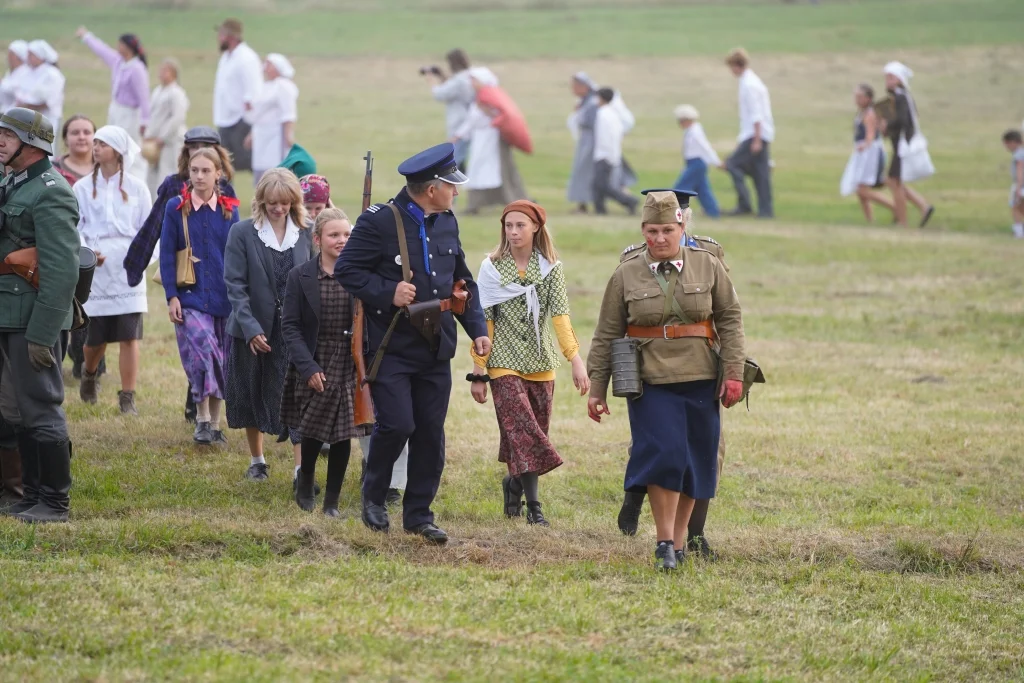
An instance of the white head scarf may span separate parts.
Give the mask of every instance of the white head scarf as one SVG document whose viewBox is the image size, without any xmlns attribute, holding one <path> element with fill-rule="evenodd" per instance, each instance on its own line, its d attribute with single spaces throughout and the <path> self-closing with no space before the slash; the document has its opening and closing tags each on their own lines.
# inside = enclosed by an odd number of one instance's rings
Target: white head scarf
<svg viewBox="0 0 1024 683">
<path fill-rule="evenodd" d="M 8 51 L 13 53 L 23 62 L 27 60 L 29 51 L 28 44 L 25 40 L 16 40 L 11 42 L 8 48 Z"/>
<path fill-rule="evenodd" d="M 499 83 L 498 79 L 494 73 L 487 67 L 478 66 L 469 68 L 469 75 L 471 79 L 475 80 L 484 86 L 497 86 Z"/>
<path fill-rule="evenodd" d="M 579 71 L 573 75 L 573 79 L 577 81 L 586 85 L 593 90 L 597 90 L 599 87 L 597 83 L 592 79 L 591 79 L 587 73 L 583 71 Z"/>
<path fill-rule="evenodd" d="M 59 54 L 46 40 L 38 39 L 28 43 L 27 47 L 29 52 L 33 54 L 40 59 L 50 64 L 56 64 L 59 59 Z"/>
<path fill-rule="evenodd" d="M 94 140 L 100 140 L 107 144 L 121 155 L 123 159 L 123 166 L 126 170 L 132 167 L 138 156 L 141 151 L 139 146 L 129 135 L 124 129 L 118 126 L 110 125 L 106 125 L 97 130 L 94 136 Z"/>
<path fill-rule="evenodd" d="M 270 62 L 277 70 L 282 78 L 291 79 L 295 76 L 295 69 L 287 58 L 281 54 L 277 53 L 271 53 L 266 56 L 266 61 Z"/>
<path fill-rule="evenodd" d="M 885 65 L 883 69 L 884 74 L 895 76 L 905 88 L 909 88 L 909 81 L 914 75 L 913 71 L 906 65 L 898 61 L 892 61 Z"/>
</svg>

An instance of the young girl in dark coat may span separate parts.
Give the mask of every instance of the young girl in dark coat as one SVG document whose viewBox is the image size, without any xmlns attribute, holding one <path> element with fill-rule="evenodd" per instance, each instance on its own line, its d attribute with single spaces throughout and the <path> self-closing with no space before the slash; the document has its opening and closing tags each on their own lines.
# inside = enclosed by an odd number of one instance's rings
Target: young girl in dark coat
<svg viewBox="0 0 1024 683">
<path fill-rule="evenodd" d="M 366 435 L 368 429 L 354 425 L 355 369 L 351 353 L 350 331 L 352 324 L 353 298 L 334 278 L 334 266 L 351 232 L 351 225 L 343 211 L 330 207 L 319 214 L 313 227 L 313 242 L 320 251 L 319 255 L 288 273 L 282 326 L 290 362 L 282 398 L 281 419 L 283 424 L 301 433 L 301 464 L 295 494 L 296 503 L 305 511 L 312 511 L 315 504 L 314 480 L 316 461 L 324 444 L 330 444 L 323 510 L 328 517 L 340 517 L 338 502 L 351 451 L 351 439 Z"/>
</svg>

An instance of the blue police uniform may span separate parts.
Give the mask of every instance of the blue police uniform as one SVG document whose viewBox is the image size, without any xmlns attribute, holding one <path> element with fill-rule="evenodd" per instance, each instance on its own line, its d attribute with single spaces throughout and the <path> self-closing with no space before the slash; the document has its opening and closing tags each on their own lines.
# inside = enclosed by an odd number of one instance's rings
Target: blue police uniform
<svg viewBox="0 0 1024 683">
<path fill-rule="evenodd" d="M 450 364 L 457 348 L 456 316 L 471 339 L 487 336 L 487 328 L 477 289 L 460 243 L 457 220 L 451 210 L 426 216 L 404 187 L 390 202 L 400 210 L 417 302 L 451 298 L 455 281 L 464 280 L 471 296 L 461 317 L 449 311 L 441 312 L 440 337 L 435 349 L 404 316 L 400 315 L 371 388 L 376 416 L 362 489 L 365 524 L 379 530 L 387 530 L 387 517 L 383 508 L 394 464 L 408 441 L 408 482 L 403 501 L 403 527 L 414 532 L 435 520 L 430 507 L 436 494 L 445 461 L 445 425 L 452 382 Z M 394 213 L 387 204 L 375 204 L 359 217 L 336 265 L 335 277 L 349 292 L 363 302 L 368 340 L 365 346 L 368 367 L 398 309 L 392 304 L 397 285 L 404 279 Z M 458 185 L 467 179 L 454 164 L 454 146 L 447 142 L 406 160 L 398 169 L 410 183 L 438 179 Z M 380 506 L 383 524 L 375 524 L 367 520 L 367 506 Z"/>
</svg>

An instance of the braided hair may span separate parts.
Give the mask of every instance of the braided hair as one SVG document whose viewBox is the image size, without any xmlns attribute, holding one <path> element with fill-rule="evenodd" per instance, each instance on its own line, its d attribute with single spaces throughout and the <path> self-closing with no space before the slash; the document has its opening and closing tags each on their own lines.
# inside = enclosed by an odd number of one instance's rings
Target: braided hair
<svg viewBox="0 0 1024 683">
<path fill-rule="evenodd" d="M 136 35 L 128 33 L 119 36 L 119 42 L 123 43 L 133 54 L 134 56 L 138 57 L 143 64 L 148 67 L 148 59 L 140 41 Z"/>
<path fill-rule="evenodd" d="M 118 153 L 118 165 L 119 181 L 118 188 L 122 196 L 123 202 L 127 203 L 129 199 L 127 192 L 123 189 L 124 169 L 123 157 Z M 92 197 L 93 199 L 97 198 L 97 181 L 100 168 L 100 164 L 95 162 L 92 174 L 92 182 L 93 186 Z"/>
</svg>

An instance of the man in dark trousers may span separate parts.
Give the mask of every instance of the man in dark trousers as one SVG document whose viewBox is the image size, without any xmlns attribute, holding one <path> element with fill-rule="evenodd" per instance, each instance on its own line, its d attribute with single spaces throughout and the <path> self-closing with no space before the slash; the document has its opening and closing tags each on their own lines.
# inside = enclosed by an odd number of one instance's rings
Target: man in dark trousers
<svg viewBox="0 0 1024 683">
<path fill-rule="evenodd" d="M 456 352 L 456 317 L 473 342 L 477 353 L 487 355 L 491 345 L 476 286 L 462 250 L 457 221 L 451 209 L 459 185 L 468 181 L 454 161 L 454 145 L 445 142 L 409 158 L 397 168 L 407 184 L 388 204 L 374 204 L 358 218 L 350 238 L 337 263 L 335 275 L 344 288 L 364 303 L 368 339 L 366 359 L 376 417 L 362 489 L 364 523 L 373 530 L 388 531 L 389 521 L 385 502 L 394 464 L 408 440 L 408 482 L 403 501 L 403 527 L 437 545 L 447 542 L 447 534 L 435 525 L 430 506 L 436 495 L 445 461 L 445 424 L 452 382 L 450 362 Z"/>
<path fill-rule="evenodd" d="M 0 346 L 5 362 L 3 370 L 13 381 L 17 415 L 5 414 L 3 418 L 17 426 L 17 439 L 22 464 L 23 499 L 5 512 L 27 522 L 67 521 L 69 506 L 71 445 L 63 406 L 64 390 L 61 368 L 61 333 L 71 328 L 73 299 L 79 273 L 78 204 L 68 183 L 50 164 L 54 135 L 52 123 L 36 111 L 15 107 L 0 115 L 0 164 L 12 170 L 0 184 Z M 3 260 L 24 262 L 16 252 L 29 253 L 33 247 L 37 251 L 28 261 L 39 274 L 38 289 Z"/>
</svg>

